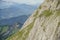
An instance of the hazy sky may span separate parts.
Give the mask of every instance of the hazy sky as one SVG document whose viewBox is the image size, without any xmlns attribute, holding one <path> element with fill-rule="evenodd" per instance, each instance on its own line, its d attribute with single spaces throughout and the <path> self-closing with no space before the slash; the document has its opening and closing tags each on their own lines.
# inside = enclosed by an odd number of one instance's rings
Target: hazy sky
<svg viewBox="0 0 60 40">
<path fill-rule="evenodd" d="M 4 0 L 10 2 L 22 3 L 33 5 L 42 3 L 44 1 L 42 0 Z"/>
</svg>

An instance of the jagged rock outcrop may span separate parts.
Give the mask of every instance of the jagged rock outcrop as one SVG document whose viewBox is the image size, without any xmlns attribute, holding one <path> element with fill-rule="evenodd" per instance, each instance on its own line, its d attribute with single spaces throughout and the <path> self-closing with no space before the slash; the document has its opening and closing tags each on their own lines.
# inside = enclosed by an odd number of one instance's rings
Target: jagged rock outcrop
<svg viewBox="0 0 60 40">
<path fill-rule="evenodd" d="M 24 24 L 22 28 L 21 27 L 21 31 L 20 29 L 19 32 L 15 34 L 8 38 L 6 39 L 9 40 L 60 40 L 60 0 L 45 0 L 43 4 L 42 2 L 42 6 L 41 4 L 40 7 L 30 16 Z"/>
</svg>

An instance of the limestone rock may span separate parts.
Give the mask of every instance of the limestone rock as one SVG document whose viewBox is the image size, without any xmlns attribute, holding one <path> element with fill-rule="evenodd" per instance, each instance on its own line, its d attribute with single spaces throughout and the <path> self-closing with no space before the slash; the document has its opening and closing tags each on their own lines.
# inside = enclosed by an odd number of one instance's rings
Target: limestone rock
<svg viewBox="0 0 60 40">
<path fill-rule="evenodd" d="M 60 40 L 60 0 L 45 0 L 44 3 L 42 3 L 40 7 L 30 16 L 24 24 L 22 28 L 20 29 L 18 33 L 15 34 L 8 38 L 6 39 L 9 40 Z"/>
</svg>

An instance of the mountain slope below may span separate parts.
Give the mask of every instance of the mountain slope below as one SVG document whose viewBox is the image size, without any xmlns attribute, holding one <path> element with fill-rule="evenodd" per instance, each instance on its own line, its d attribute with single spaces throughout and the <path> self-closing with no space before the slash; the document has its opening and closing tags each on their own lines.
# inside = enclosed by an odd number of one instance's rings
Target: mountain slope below
<svg viewBox="0 0 60 40">
<path fill-rule="evenodd" d="M 0 20 L 0 40 L 3 40 L 17 32 L 18 32 L 18 31 L 22 26 L 28 17 L 30 15 L 26 16 L 28 15 L 21 15 L 23 16 L 13 17 L 14 18 Z"/>
<path fill-rule="evenodd" d="M 35 13 L 31 15 L 24 24 L 23 27 L 18 31 L 20 32 L 18 32 L 10 37 L 9 37 L 5 40 L 60 40 L 60 0 L 45 0 L 45 2 L 34 12 Z"/>
</svg>

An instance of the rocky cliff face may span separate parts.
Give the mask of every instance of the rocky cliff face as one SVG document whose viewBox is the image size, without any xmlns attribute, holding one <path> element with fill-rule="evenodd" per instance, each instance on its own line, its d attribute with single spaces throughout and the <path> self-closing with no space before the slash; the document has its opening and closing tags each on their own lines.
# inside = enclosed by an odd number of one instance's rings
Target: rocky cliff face
<svg viewBox="0 0 60 40">
<path fill-rule="evenodd" d="M 6 39 L 9 40 L 60 40 L 60 0 L 45 0 L 44 3 L 42 3 L 38 9 L 29 17 L 21 29 L 20 31 L 19 29 L 19 32 L 15 34 L 8 38 Z"/>
</svg>

